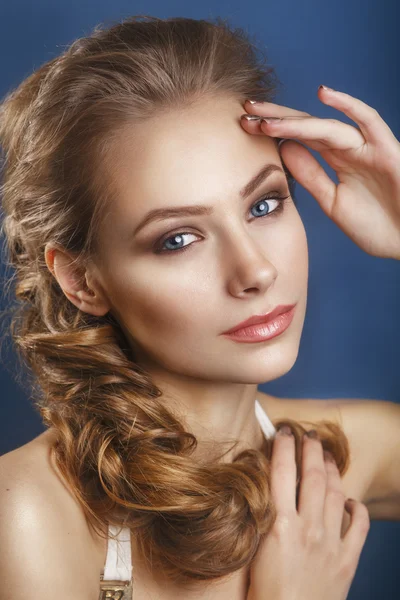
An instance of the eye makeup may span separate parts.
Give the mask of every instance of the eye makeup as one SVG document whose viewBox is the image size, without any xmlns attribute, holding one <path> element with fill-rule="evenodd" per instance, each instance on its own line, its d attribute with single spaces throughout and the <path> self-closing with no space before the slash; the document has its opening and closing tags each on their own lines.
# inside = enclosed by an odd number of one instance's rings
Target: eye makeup
<svg viewBox="0 0 400 600">
<path fill-rule="evenodd" d="M 278 202 L 276 208 L 268 211 L 265 215 L 259 215 L 259 218 L 269 218 L 269 219 L 278 217 L 285 209 L 285 201 L 291 201 L 291 194 L 284 196 L 280 195 L 279 192 L 274 191 L 264 195 L 255 201 L 250 208 L 250 211 L 259 204 L 265 203 L 270 200 L 274 200 Z M 181 230 L 175 232 L 169 233 L 157 240 L 153 248 L 153 252 L 158 255 L 163 254 L 167 254 L 169 255 L 182 252 L 194 245 L 191 243 L 176 249 L 165 249 L 164 244 L 168 241 L 177 237 L 181 237 L 188 235 L 197 236 L 194 232 Z M 254 217 L 256 220 L 258 217 Z"/>
</svg>

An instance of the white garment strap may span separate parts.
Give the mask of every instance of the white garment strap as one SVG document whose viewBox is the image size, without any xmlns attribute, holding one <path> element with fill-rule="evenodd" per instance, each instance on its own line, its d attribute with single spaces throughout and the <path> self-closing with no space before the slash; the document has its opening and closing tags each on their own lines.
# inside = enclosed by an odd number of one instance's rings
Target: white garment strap
<svg viewBox="0 0 400 600">
<path fill-rule="evenodd" d="M 132 571 L 131 540 L 130 529 L 127 527 L 122 528 L 116 539 L 109 537 L 108 542 L 107 554 L 103 580 L 127 581 L 131 579 Z M 116 535 L 121 527 L 109 524 L 109 534 Z"/>
<path fill-rule="evenodd" d="M 256 398 L 255 405 L 255 410 L 256 416 L 263 432 L 267 438 L 275 436 L 276 430 L 274 426 L 266 413 L 257 399 Z"/>
</svg>

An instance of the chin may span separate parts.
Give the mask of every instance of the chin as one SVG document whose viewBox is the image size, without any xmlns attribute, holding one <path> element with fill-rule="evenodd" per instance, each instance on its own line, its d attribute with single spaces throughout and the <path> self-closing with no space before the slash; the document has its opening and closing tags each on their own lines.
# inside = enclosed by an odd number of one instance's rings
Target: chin
<svg viewBox="0 0 400 600">
<path fill-rule="evenodd" d="M 258 366 L 260 368 L 254 368 L 251 372 L 247 371 L 239 380 L 239 373 L 236 372 L 235 379 L 231 378 L 234 381 L 250 384 L 257 384 L 257 385 L 273 381 L 287 374 L 292 368 L 294 366 L 295 360 L 290 362 L 286 362 L 276 366 L 271 364 Z"/>
<path fill-rule="evenodd" d="M 289 343 L 283 344 L 279 347 L 263 347 L 262 349 L 260 344 L 242 344 L 248 348 L 251 346 L 254 351 L 245 356 L 241 352 L 239 357 L 233 353 L 225 352 L 222 359 L 217 360 L 212 363 L 209 368 L 206 367 L 207 374 L 206 378 L 234 383 L 249 384 L 260 384 L 269 382 L 281 377 L 290 371 L 294 365 L 298 356 L 299 344 L 292 341 Z"/>
</svg>

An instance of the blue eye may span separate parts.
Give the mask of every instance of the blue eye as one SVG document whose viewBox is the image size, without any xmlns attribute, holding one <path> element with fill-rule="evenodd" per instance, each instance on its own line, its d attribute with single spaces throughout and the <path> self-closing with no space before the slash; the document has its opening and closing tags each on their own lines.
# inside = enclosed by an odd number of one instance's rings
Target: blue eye
<svg viewBox="0 0 400 600">
<path fill-rule="evenodd" d="M 258 207 L 258 209 L 262 214 L 259 213 L 255 216 L 264 217 L 276 216 L 284 210 L 284 201 L 290 198 L 290 194 L 287 196 L 280 196 L 275 193 L 265 196 L 258 200 L 252 205 L 250 210 L 253 210 L 254 207 Z M 183 251 L 190 247 L 193 244 L 188 244 L 184 246 L 178 246 L 186 236 L 192 236 L 197 237 L 195 233 L 181 231 L 164 238 L 161 238 L 155 247 L 155 254 L 169 254 Z M 172 248 L 165 248 L 165 244 L 172 240 L 178 240 L 178 242 L 171 244 Z M 277 203 L 276 208 L 269 208 L 271 199 Z"/>
<path fill-rule="evenodd" d="M 264 214 L 259 215 L 259 214 L 254 216 L 266 216 L 273 212 L 279 212 L 280 209 L 283 209 L 283 204 L 282 204 L 280 199 L 276 198 L 264 198 L 262 199 L 257 201 L 251 208 L 251 210 L 257 206 L 262 208 L 258 209 L 262 212 L 264 212 L 267 207 L 268 211 Z M 275 209 L 268 208 L 270 200 L 274 200 L 278 203 Z"/>
</svg>

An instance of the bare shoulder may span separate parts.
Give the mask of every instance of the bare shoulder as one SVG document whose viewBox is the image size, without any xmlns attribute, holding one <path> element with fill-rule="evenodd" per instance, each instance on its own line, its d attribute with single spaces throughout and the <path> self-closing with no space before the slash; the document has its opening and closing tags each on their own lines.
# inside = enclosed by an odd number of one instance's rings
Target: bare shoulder
<svg viewBox="0 0 400 600">
<path fill-rule="evenodd" d="M 6 504 L 11 505 L 15 502 L 24 500 L 28 503 L 40 500 L 40 502 L 46 501 L 48 507 L 53 506 L 55 510 L 59 506 L 59 511 L 63 516 L 63 522 L 73 522 L 80 534 L 84 533 L 83 523 L 84 519 L 84 514 L 72 492 L 56 466 L 50 451 L 55 439 L 53 431 L 48 430 L 22 446 L 0 457 L 0 464 L 1 492 L 4 499 L 9 498 Z"/>
<path fill-rule="evenodd" d="M 376 427 L 378 414 L 384 414 L 384 408 L 380 401 L 372 401 L 357 399 L 332 399 L 280 398 L 259 392 L 260 402 L 269 417 L 273 422 L 279 419 L 288 418 L 298 421 L 315 422 L 325 420 L 332 421 L 341 426 L 349 442 L 350 456 L 350 465 L 348 470 L 342 478 L 343 488 L 346 496 L 354 498 L 365 503 L 369 500 L 372 486 L 381 468 L 380 452 L 373 443 L 373 431 Z"/>
<path fill-rule="evenodd" d="M 260 402 L 269 417 L 273 422 L 279 419 L 288 418 L 300 421 L 308 421 L 313 422 L 321 420 L 332 420 L 342 425 L 343 419 L 342 406 L 338 400 L 334 399 L 323 400 L 319 399 L 297 398 L 278 397 L 259 392 L 258 395 Z"/>
<path fill-rule="evenodd" d="M 50 598 L 49 586 L 56 586 L 53 590 L 59 598 L 96 598 L 99 589 L 101 550 L 99 539 L 94 539 L 82 509 L 72 492 L 54 464 L 50 451 L 54 438 L 52 431 L 48 430 L 28 443 L 0 457 L 0 546 L 8 551 L 0 554 L 0 577 L 7 589 L 13 590 L 12 598 Z"/>
</svg>

